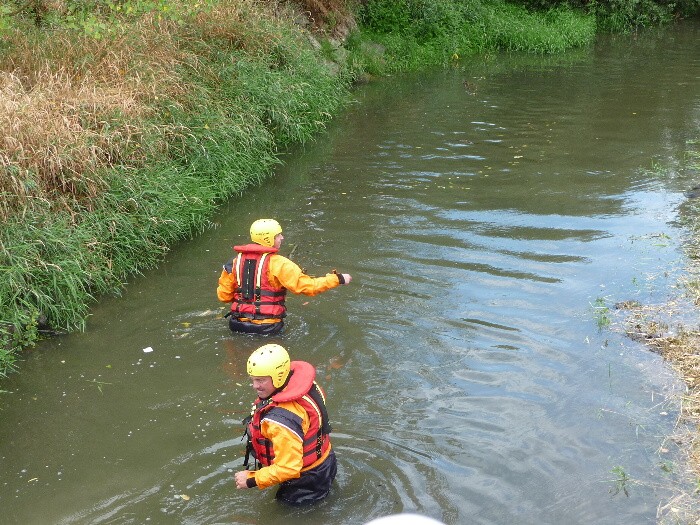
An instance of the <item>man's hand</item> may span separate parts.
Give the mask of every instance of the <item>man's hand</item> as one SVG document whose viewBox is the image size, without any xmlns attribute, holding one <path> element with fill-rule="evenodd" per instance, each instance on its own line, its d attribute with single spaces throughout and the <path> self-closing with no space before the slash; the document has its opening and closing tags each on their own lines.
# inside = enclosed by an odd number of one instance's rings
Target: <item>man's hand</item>
<svg viewBox="0 0 700 525">
<path fill-rule="evenodd" d="M 332 273 L 338 276 L 339 282 L 341 285 L 343 284 L 347 285 L 351 282 L 352 278 L 350 274 L 340 273 L 335 269 L 334 270 L 333 268 Z"/>
<path fill-rule="evenodd" d="M 248 471 L 240 471 L 235 473 L 234 478 L 235 476 L 236 487 L 239 489 L 245 489 L 249 487 L 247 485 Z"/>
</svg>

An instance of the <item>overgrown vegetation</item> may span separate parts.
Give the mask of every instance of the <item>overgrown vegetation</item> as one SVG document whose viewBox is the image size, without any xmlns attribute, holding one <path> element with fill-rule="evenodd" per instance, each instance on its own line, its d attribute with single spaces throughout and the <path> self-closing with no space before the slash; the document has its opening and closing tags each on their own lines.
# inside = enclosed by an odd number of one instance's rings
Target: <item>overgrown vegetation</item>
<svg viewBox="0 0 700 525">
<path fill-rule="evenodd" d="M 533 53 L 554 53 L 591 43 L 595 35 L 595 18 L 583 12 L 564 7 L 545 11 L 530 11 L 523 7 L 503 2 L 493 2 L 445 0 L 369 0 L 359 13 L 361 26 L 371 40 L 378 42 L 386 48 L 386 56 L 381 66 L 393 70 L 414 69 L 436 64 L 445 64 L 457 60 L 463 55 L 499 51 L 517 51 Z M 375 64 L 370 63 L 365 66 L 372 71 Z M 354 43 L 351 39 L 348 45 L 352 48 Z"/>
<path fill-rule="evenodd" d="M 625 12 L 624 20 L 641 20 L 638 11 L 648 4 L 631 0 L 582 6 L 567 2 L 509 3 L 499 0 L 297 0 L 293 1 L 215 0 L 7 0 L 0 5 L 0 229 L 0 376 L 13 369 L 17 351 L 36 342 L 41 330 L 66 331 L 82 328 L 95 297 L 120 291 L 128 276 L 156 264 L 172 243 L 201 230 L 219 202 L 264 179 L 278 160 L 279 149 L 308 140 L 347 102 L 351 83 L 362 76 L 450 63 L 467 54 L 505 50 L 548 54 L 591 43 L 601 16 Z M 684 0 L 663 12 L 676 12 L 678 6 L 697 7 L 700 0 Z M 626 29 L 642 23 L 602 24 Z M 648 20 L 666 20 L 648 15 Z"/>
<path fill-rule="evenodd" d="M 677 18 L 696 14 L 700 8 L 700 0 L 681 0 L 677 2 L 638 0 L 589 1 L 585 0 L 513 0 L 509 2 L 473 0 L 366 0 L 358 14 L 361 28 L 367 39 L 380 43 L 385 49 L 384 55 L 364 63 L 363 67 L 371 72 L 422 68 L 428 65 L 452 63 L 467 54 L 506 51 L 534 53 L 558 53 L 571 48 L 590 44 L 597 32 L 627 32 L 668 23 Z M 350 40 L 347 47 L 359 47 L 363 43 Z"/>
<path fill-rule="evenodd" d="M 700 5 L 699 0 L 663 0 L 659 1 L 651 0 L 513 0 L 513 3 L 525 6 L 531 9 L 545 10 L 563 6 L 583 10 L 596 16 L 599 31 L 626 32 L 668 23 L 676 19 L 692 16 L 698 12 Z"/>
</svg>

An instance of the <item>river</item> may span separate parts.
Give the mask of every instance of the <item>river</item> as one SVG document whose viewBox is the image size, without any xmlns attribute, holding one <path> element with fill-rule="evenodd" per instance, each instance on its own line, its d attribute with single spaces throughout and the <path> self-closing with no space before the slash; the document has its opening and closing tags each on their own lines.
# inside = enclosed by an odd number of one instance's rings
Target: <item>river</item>
<svg viewBox="0 0 700 525">
<path fill-rule="evenodd" d="M 203 234 L 175 246 L 158 269 L 131 279 L 120 297 L 102 299 L 94 307 L 85 332 L 46 339 L 25 354 L 19 372 L 2 381 L 0 420 L 0 521 L 4 524 L 361 524 L 377 516 L 414 511 L 450 524 L 655 524 L 657 511 L 676 491 L 678 451 L 669 439 L 680 413 L 676 395 L 684 387 L 659 356 L 622 334 L 613 304 L 627 300 L 653 305 L 669 299 L 686 263 L 680 246 L 687 233 L 678 220 L 687 189 L 700 182 L 700 174 L 684 168 L 688 140 L 698 138 L 700 127 L 700 24 L 687 22 L 665 30 L 599 39 L 595 46 L 556 57 L 493 56 L 464 60 L 451 69 L 391 77 L 356 88 L 356 102 L 315 141 L 286 155 L 285 162 L 264 185 L 228 202 Z M 274 503 L 274 491 L 236 490 L 232 474 L 242 467 L 242 420 L 254 396 L 244 369 L 249 352 L 266 342 L 282 343 L 294 358 L 312 362 L 327 393 L 339 470 L 331 496 L 312 508 L 290 509 Z M 282 223 L 286 239 L 281 251 L 314 275 L 336 269 L 353 275 L 353 282 L 315 298 L 291 296 L 286 333 L 270 339 L 230 334 L 215 294 L 217 278 L 234 244 L 245 243 L 251 221 L 272 216 Z"/>
</svg>

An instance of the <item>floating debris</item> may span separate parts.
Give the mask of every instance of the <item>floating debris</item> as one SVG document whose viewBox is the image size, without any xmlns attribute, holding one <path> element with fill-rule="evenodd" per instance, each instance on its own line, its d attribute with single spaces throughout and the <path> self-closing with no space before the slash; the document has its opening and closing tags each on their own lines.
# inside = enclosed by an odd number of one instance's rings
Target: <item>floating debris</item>
<svg viewBox="0 0 700 525">
<path fill-rule="evenodd" d="M 623 301 L 616 303 L 615 302 L 614 308 L 620 310 L 627 310 L 641 307 L 641 303 L 637 301 L 631 300 L 626 300 L 628 301 Z"/>
</svg>

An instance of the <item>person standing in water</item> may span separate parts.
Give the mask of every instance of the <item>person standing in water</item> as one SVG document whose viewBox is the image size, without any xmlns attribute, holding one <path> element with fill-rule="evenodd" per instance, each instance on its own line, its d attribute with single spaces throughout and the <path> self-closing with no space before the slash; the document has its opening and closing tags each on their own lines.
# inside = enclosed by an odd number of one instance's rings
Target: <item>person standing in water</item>
<svg viewBox="0 0 700 525">
<path fill-rule="evenodd" d="M 252 243 L 233 247 L 237 255 L 224 265 L 218 281 L 217 294 L 218 299 L 223 302 L 231 302 L 230 312 L 225 316 L 229 318 L 229 328 L 234 332 L 276 335 L 282 330 L 286 313 L 285 298 L 288 290 L 296 294 L 314 296 L 343 284 L 349 284 L 352 279 L 351 275 L 333 272 L 317 278 L 305 274 L 296 263 L 277 253 L 284 239 L 280 225 L 275 219 L 258 219 L 250 226 L 250 236 Z"/>
<path fill-rule="evenodd" d="M 244 465 L 245 469 L 234 474 L 237 489 L 279 487 L 275 497 L 285 503 L 297 506 L 316 502 L 325 498 L 329 492 L 337 471 L 337 462 L 329 437 L 331 430 L 326 407 L 324 392 L 315 381 L 316 370 L 313 365 L 304 361 L 291 361 L 285 348 L 277 344 L 268 344 L 260 347 L 251 354 L 247 362 L 247 371 L 257 396 L 250 416 L 244 420 L 248 440 Z M 251 454 L 255 461 L 254 469 L 248 470 Z"/>
</svg>

